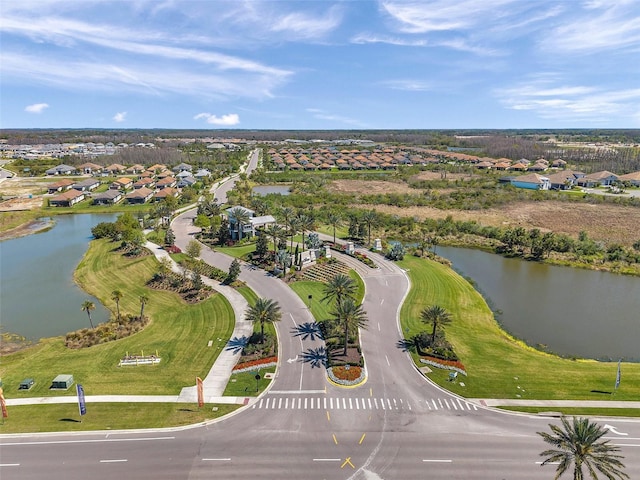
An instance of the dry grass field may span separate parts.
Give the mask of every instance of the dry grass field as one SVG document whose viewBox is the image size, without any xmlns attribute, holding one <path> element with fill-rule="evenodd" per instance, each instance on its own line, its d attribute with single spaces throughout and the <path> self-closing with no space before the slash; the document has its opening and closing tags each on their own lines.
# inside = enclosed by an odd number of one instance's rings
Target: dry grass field
<svg viewBox="0 0 640 480">
<path fill-rule="evenodd" d="M 525 228 L 538 228 L 544 231 L 563 233 L 576 237 L 580 231 L 586 231 L 590 237 L 599 240 L 618 243 L 629 246 L 640 238 L 638 227 L 640 223 L 640 208 L 603 204 L 596 205 L 579 203 L 569 203 L 550 201 L 543 202 L 519 202 L 496 209 L 470 211 L 450 210 L 441 210 L 429 207 L 414 207 L 402 208 L 384 205 L 362 205 L 361 208 L 372 208 L 380 212 L 394 215 L 415 217 L 419 219 L 432 218 L 444 218 L 449 214 L 456 220 L 474 220 L 483 225 L 502 226 L 521 226 Z"/>
</svg>

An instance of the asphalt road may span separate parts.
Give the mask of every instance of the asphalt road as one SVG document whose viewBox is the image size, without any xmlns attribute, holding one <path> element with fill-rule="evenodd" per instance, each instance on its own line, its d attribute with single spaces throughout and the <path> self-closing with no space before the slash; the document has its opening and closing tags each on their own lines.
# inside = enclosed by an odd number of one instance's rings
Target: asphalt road
<svg viewBox="0 0 640 480">
<path fill-rule="evenodd" d="M 327 383 L 322 367 L 314 366 L 314 350 L 324 345 L 320 339 L 302 336 L 300 326 L 313 321 L 304 303 L 280 280 L 244 265 L 241 276 L 259 295 L 279 301 L 284 315 L 277 327 L 281 344 L 279 371 L 269 391 L 235 415 L 206 426 L 138 432 L 105 432 L 90 434 L 27 435 L 0 439 L 0 476 L 1 480 L 42 478 L 107 479 L 118 477 L 137 479 L 360 479 L 364 480 L 387 479 L 552 479 L 555 466 L 540 467 L 538 453 L 547 448 L 535 431 L 548 430 L 547 424 L 557 420 L 492 411 L 454 396 L 427 381 L 414 367 L 400 346 L 397 313 L 409 285 L 406 275 L 394 264 L 376 256 L 380 268 L 367 272 L 364 306 L 369 318 L 368 328 L 361 333 L 368 374 L 367 383 L 355 388 L 339 388 Z M 621 445 L 630 478 L 640 478 L 640 423 L 632 420 L 606 420 L 614 429 L 611 434 L 612 443 Z M 178 246 L 184 246 L 191 239 L 193 211 L 180 215 L 173 224 Z M 219 253 L 203 251 L 202 259 L 226 270 L 232 259 Z"/>
</svg>

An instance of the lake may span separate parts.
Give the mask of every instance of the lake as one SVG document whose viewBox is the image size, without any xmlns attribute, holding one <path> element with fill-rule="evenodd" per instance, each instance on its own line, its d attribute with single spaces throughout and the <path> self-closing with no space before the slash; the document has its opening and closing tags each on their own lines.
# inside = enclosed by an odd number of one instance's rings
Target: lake
<svg viewBox="0 0 640 480">
<path fill-rule="evenodd" d="M 90 326 L 86 312 L 81 311 L 81 304 L 88 299 L 95 303 L 96 308 L 92 313 L 94 325 L 108 320 L 110 314 L 97 299 L 83 292 L 74 282 L 73 273 L 88 247 L 91 237 L 91 228 L 100 222 L 108 222 L 116 220 L 115 214 L 81 214 L 77 215 L 59 215 L 54 217 L 55 226 L 47 231 L 0 242 L 0 326 L 3 332 L 17 333 L 31 340 L 47 337 L 63 335 L 70 331 Z"/>
<path fill-rule="evenodd" d="M 265 196 L 269 194 L 273 194 L 288 195 L 290 194 L 290 187 L 285 185 L 262 185 L 260 186 L 253 187 L 252 192 L 259 196 Z"/>
<path fill-rule="evenodd" d="M 590 270 L 554 266 L 508 258 L 478 250 L 448 247 L 437 247 L 436 253 L 452 261 L 455 269 L 464 276 L 473 279 L 478 290 L 484 295 L 499 321 L 508 332 L 533 346 L 544 345 L 548 351 L 562 355 L 607 360 L 622 359 L 640 361 L 640 278 Z"/>
</svg>

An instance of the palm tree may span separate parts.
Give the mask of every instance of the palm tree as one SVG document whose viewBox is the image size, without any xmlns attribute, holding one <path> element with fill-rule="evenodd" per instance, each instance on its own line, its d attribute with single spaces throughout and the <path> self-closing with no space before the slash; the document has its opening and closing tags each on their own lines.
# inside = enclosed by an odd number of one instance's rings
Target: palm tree
<svg viewBox="0 0 640 480">
<path fill-rule="evenodd" d="M 322 301 L 330 302 L 335 300 L 336 304 L 340 304 L 345 298 L 353 296 L 356 292 L 356 282 L 350 277 L 343 274 L 337 274 L 325 285 L 324 289 Z"/>
<path fill-rule="evenodd" d="M 291 263 L 291 254 L 286 250 L 279 250 L 276 254 L 275 259 L 276 257 L 276 263 L 282 265 L 283 272 L 284 270 L 285 272 L 287 268 Z"/>
<path fill-rule="evenodd" d="M 144 309 L 149 300 L 149 298 L 147 295 L 143 294 L 139 296 L 139 299 L 141 307 L 140 316 L 140 320 L 143 320 Z"/>
<path fill-rule="evenodd" d="M 290 221 L 293 217 L 294 215 L 294 211 L 291 207 L 287 207 L 285 206 L 280 210 L 280 214 L 279 215 L 282 219 L 286 228 L 289 229 L 290 227 Z"/>
<path fill-rule="evenodd" d="M 360 327 L 364 328 L 368 320 L 365 312 L 360 304 L 357 304 L 352 297 L 346 297 L 336 304 L 335 310 L 332 313 L 333 320 L 342 325 L 344 334 L 344 346 L 343 355 L 347 355 L 349 333 Z"/>
<path fill-rule="evenodd" d="M 589 477 L 593 480 L 598 480 L 597 472 L 601 473 L 610 480 L 621 479 L 629 479 L 628 475 L 621 470 L 624 466 L 620 460 L 622 456 L 618 454 L 620 448 L 610 444 L 608 440 L 604 441 L 598 441 L 605 435 L 606 430 L 587 419 L 573 417 L 571 422 L 565 417 L 561 417 L 562 427 L 552 424 L 548 424 L 553 433 L 537 432 L 545 441 L 555 447 L 539 454 L 546 458 L 541 465 L 559 462 L 556 471 L 556 480 L 573 465 L 573 480 L 582 480 L 586 477 L 582 467 L 585 466 Z"/>
<path fill-rule="evenodd" d="M 315 226 L 315 219 L 311 216 L 304 214 L 300 214 L 297 218 L 300 224 L 300 228 L 302 233 L 302 250 L 304 253 L 305 247 L 305 232 L 313 230 Z"/>
<path fill-rule="evenodd" d="M 111 295 L 111 299 L 115 301 L 117 310 L 117 317 L 118 323 L 120 320 L 120 316 L 119 303 L 122 297 L 123 297 L 123 293 L 119 290 L 118 291 L 117 289 L 113 291 Z"/>
<path fill-rule="evenodd" d="M 371 244 L 371 227 L 376 225 L 378 221 L 378 215 L 376 211 L 372 209 L 367 211 L 363 213 L 362 219 L 367 226 L 368 230 L 368 244 Z"/>
<path fill-rule="evenodd" d="M 421 315 L 422 322 L 427 323 L 433 324 L 433 328 L 431 338 L 431 344 L 433 345 L 435 341 L 436 332 L 438 327 L 442 325 L 447 324 L 451 322 L 451 315 L 442 307 L 438 305 L 433 305 L 422 310 Z"/>
<path fill-rule="evenodd" d="M 90 323 L 92 330 L 94 327 L 92 321 L 91 311 L 95 310 L 96 306 L 95 305 L 92 301 L 88 300 L 87 300 L 82 303 L 81 309 L 87 313 Z"/>
<path fill-rule="evenodd" d="M 261 330 L 261 343 L 264 343 L 264 327 L 265 323 L 271 323 L 280 321 L 281 317 L 281 312 L 279 304 L 275 301 L 271 299 L 259 298 L 254 305 L 247 310 L 245 319 L 252 322 L 254 324 L 259 323 Z"/>
<path fill-rule="evenodd" d="M 267 234 L 271 236 L 273 240 L 274 246 L 274 252 L 277 252 L 277 241 L 283 231 L 282 227 L 279 225 L 274 223 L 267 226 L 266 229 Z"/>
<path fill-rule="evenodd" d="M 291 244 L 290 248 L 292 252 L 293 250 L 293 240 L 295 235 L 300 231 L 301 227 L 301 222 L 299 218 L 298 217 L 294 217 L 289 220 L 289 224 L 291 240 Z"/>
<path fill-rule="evenodd" d="M 337 214 L 332 212 L 328 214 L 327 219 L 328 224 L 333 227 L 333 242 L 335 245 L 336 241 L 336 228 L 342 225 L 342 218 Z"/>
<path fill-rule="evenodd" d="M 242 240 L 242 234 L 243 226 L 249 222 L 250 216 L 246 209 L 239 207 L 235 207 L 229 211 L 229 219 L 233 218 L 236 224 L 238 231 L 238 240 Z"/>
</svg>

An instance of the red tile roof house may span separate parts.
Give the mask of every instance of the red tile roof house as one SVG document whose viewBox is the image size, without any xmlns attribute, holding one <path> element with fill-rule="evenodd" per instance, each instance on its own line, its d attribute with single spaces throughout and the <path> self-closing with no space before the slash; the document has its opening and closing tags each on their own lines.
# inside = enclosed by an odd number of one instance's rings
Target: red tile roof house
<svg viewBox="0 0 640 480">
<path fill-rule="evenodd" d="M 126 171 L 126 167 L 120 164 L 113 164 L 103 169 L 106 171 L 110 173 L 111 174 L 115 174 L 122 173 Z"/>
<path fill-rule="evenodd" d="M 166 198 L 170 196 L 177 197 L 180 195 L 180 191 L 178 189 L 170 187 L 166 187 L 161 190 L 155 194 L 154 199 L 157 201 L 162 201 L 166 199 Z"/>
<path fill-rule="evenodd" d="M 94 163 L 92 163 L 88 162 L 78 166 L 76 170 L 81 171 L 85 174 L 93 174 L 102 172 L 103 168 L 103 167 Z"/>
<path fill-rule="evenodd" d="M 133 188 L 133 182 L 131 179 L 124 177 L 117 179 L 110 185 L 110 189 L 119 190 L 127 190 Z"/>
<path fill-rule="evenodd" d="M 169 187 L 175 187 L 177 183 L 176 179 L 173 177 L 166 177 L 157 181 L 156 186 L 157 188 L 161 189 Z"/>
<path fill-rule="evenodd" d="M 51 206 L 70 207 L 80 202 L 85 199 L 85 192 L 72 189 L 50 199 L 48 204 Z"/>
<path fill-rule="evenodd" d="M 145 169 L 145 167 L 141 165 L 137 164 L 126 169 L 126 171 L 127 173 L 136 174 L 143 172 Z"/>
<path fill-rule="evenodd" d="M 145 203 L 150 200 L 154 193 L 153 191 L 145 187 L 141 187 L 126 195 L 125 198 L 129 203 L 134 204 L 141 204 Z"/>
<path fill-rule="evenodd" d="M 153 187 L 155 182 L 154 181 L 151 177 L 143 177 L 136 181 L 133 185 L 134 189 L 139 189 L 145 187 L 149 188 Z"/>
<path fill-rule="evenodd" d="M 62 179 L 62 180 L 49 184 L 47 188 L 49 194 L 54 194 L 58 192 L 65 191 L 71 188 L 75 181 L 68 179 Z"/>
</svg>

